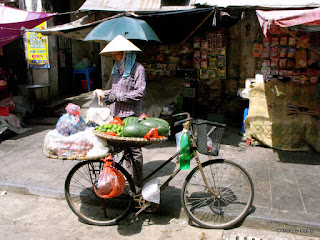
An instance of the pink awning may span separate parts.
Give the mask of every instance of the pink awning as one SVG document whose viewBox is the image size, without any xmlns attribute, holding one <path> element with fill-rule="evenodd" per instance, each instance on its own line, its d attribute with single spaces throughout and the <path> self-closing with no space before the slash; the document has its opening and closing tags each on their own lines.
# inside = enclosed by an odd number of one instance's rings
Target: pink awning
<svg viewBox="0 0 320 240">
<path fill-rule="evenodd" d="M 1 47 L 7 44 L 20 37 L 24 33 L 24 29 L 30 29 L 36 26 L 49 19 L 55 15 L 55 13 L 30 12 L 23 10 L 18 9 L 4 6 L 0 5 L 0 47 Z"/>
<path fill-rule="evenodd" d="M 256 13 L 261 26 L 263 30 L 264 35 L 267 36 L 267 31 L 271 24 L 275 24 L 280 26 L 283 27 L 290 27 L 298 25 L 320 25 L 320 8 L 314 8 L 316 9 L 296 10 L 276 10 L 270 11 L 256 10 Z"/>
</svg>

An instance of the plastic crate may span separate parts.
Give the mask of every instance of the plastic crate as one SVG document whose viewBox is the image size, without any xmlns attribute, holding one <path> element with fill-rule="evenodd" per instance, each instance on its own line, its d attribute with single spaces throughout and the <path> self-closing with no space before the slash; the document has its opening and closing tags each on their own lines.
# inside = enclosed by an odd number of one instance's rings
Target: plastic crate
<svg viewBox="0 0 320 240">
<path fill-rule="evenodd" d="M 198 119 L 193 122 L 193 126 L 194 136 L 196 137 L 197 141 L 197 151 L 202 154 L 214 156 L 218 156 L 223 135 L 224 131 L 226 125 L 224 124 L 213 122 L 206 120 L 202 120 Z"/>
</svg>

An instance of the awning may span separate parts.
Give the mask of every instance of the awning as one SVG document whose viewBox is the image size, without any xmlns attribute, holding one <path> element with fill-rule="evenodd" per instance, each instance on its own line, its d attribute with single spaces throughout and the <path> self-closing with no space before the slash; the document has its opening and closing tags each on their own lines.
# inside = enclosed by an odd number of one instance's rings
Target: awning
<svg viewBox="0 0 320 240">
<path fill-rule="evenodd" d="M 219 27 L 227 27 L 236 23 L 237 19 L 230 16 L 213 8 L 198 8 L 200 9 L 195 9 L 163 11 L 141 12 L 138 13 L 137 18 L 144 20 L 154 29 L 156 33 L 163 43 L 167 43 L 173 40 L 181 41 L 187 37 L 190 32 L 194 29 L 210 14 L 210 18 L 203 23 L 202 27 L 218 28 Z M 38 32 L 44 35 L 62 35 L 66 37 L 81 40 L 83 40 L 88 33 L 98 24 L 111 18 L 118 17 L 129 13 L 120 13 L 116 15 L 97 21 L 93 21 L 94 15 L 91 17 L 87 16 L 70 23 L 52 27 L 43 30 L 33 29 L 27 31 Z M 216 24 L 213 26 L 214 20 Z"/>
<path fill-rule="evenodd" d="M 267 36 L 267 32 L 269 27 L 273 24 L 278 25 L 282 27 L 289 27 L 301 25 L 308 25 L 313 26 L 320 25 L 320 8 L 314 8 L 316 9 L 294 10 L 280 10 L 268 11 L 256 10 L 257 17 L 263 30 L 264 35 Z"/>
<path fill-rule="evenodd" d="M 26 31 L 31 32 L 37 32 L 43 34 L 41 35 L 46 35 L 50 36 L 55 35 L 62 35 L 66 37 L 79 40 L 83 40 L 88 33 L 97 25 L 103 21 L 105 21 L 109 19 L 110 18 L 101 19 L 103 20 L 94 21 L 95 18 L 94 15 L 89 15 L 82 17 L 72 22 L 47 28 L 45 29 L 31 29 Z"/>
<path fill-rule="evenodd" d="M 54 13 L 46 13 L 30 12 L 14 8 L 4 6 L 0 5 L 0 47 L 1 47 L 9 43 L 23 35 L 25 29 L 31 29 L 45 21 L 46 21 L 55 15 Z"/>
<path fill-rule="evenodd" d="M 135 12 L 144 11 L 159 11 L 178 10 L 191 9 L 195 6 L 191 6 L 189 2 L 186 5 L 182 6 L 162 6 L 161 4 L 162 0 L 154 0 L 150 1 L 142 0 L 120 0 L 122 1 L 116 0 L 88 0 L 84 2 L 84 4 L 78 9 L 81 10 L 93 10 L 116 11 L 137 11 Z"/>
<path fill-rule="evenodd" d="M 276 8 L 297 8 L 316 7 L 320 7 L 320 2 L 316 0 L 301 0 L 297 1 L 289 0 L 193 0 L 192 4 L 196 5 L 198 4 L 200 5 L 215 6 L 227 8 L 228 7 L 255 7 Z"/>
</svg>

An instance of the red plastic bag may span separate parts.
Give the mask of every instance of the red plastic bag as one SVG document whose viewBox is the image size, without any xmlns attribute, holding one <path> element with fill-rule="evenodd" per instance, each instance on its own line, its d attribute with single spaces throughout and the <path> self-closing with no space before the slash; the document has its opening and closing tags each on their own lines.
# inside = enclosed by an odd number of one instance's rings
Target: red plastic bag
<svg viewBox="0 0 320 240">
<path fill-rule="evenodd" d="M 157 128 L 152 128 L 148 131 L 149 132 L 145 134 L 144 138 L 150 140 L 148 139 L 155 138 L 160 138 L 164 136 L 160 136 L 159 137 Z"/>
<path fill-rule="evenodd" d="M 142 116 L 139 117 L 139 121 L 147 119 L 149 119 L 149 117 L 144 113 L 140 115 Z"/>
<path fill-rule="evenodd" d="M 80 108 L 81 107 L 72 103 L 70 103 L 66 106 L 65 110 L 66 108 L 67 113 L 71 114 L 72 115 L 79 115 Z"/>
<path fill-rule="evenodd" d="M 116 133 L 108 131 L 109 132 L 104 132 L 105 135 L 114 136 L 118 136 Z"/>
<path fill-rule="evenodd" d="M 114 117 L 116 118 L 112 118 L 114 119 L 110 121 L 109 124 L 113 124 L 122 125 L 123 127 L 123 123 L 122 120 L 118 117 Z"/>
<path fill-rule="evenodd" d="M 112 156 L 110 156 L 104 159 L 105 164 L 104 168 L 100 174 L 94 187 L 94 190 L 98 197 L 103 198 L 112 198 L 116 197 L 120 195 L 124 192 L 125 188 L 125 179 L 123 175 L 118 170 L 111 166 L 111 165 L 113 161 Z"/>
</svg>

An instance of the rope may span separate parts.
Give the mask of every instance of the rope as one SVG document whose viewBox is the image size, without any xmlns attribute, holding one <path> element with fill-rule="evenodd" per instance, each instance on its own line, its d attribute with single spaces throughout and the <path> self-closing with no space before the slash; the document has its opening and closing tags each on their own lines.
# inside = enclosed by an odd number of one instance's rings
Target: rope
<svg viewBox="0 0 320 240">
<path fill-rule="evenodd" d="M 202 25 L 215 11 L 214 8 L 203 20 L 188 36 L 178 45 L 180 46 L 182 45 L 196 32 Z"/>
</svg>

